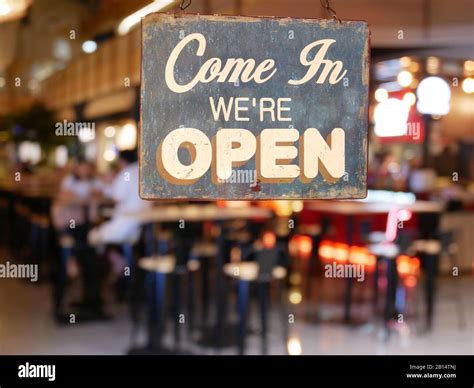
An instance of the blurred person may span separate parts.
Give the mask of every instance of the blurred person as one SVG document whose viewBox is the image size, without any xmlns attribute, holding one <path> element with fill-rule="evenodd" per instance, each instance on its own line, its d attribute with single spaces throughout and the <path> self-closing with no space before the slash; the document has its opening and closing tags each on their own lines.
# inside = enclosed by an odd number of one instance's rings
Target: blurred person
<svg viewBox="0 0 474 388">
<path fill-rule="evenodd" d="M 61 183 L 58 195 L 52 207 L 52 216 L 53 224 L 62 237 L 69 236 L 73 238 L 72 256 L 78 261 L 82 269 L 83 281 L 83 299 L 75 305 L 82 309 L 81 313 L 91 318 L 103 317 L 100 293 L 100 269 L 93 249 L 88 245 L 87 236 L 96 206 L 96 199 L 100 198 L 102 188 L 101 183 L 94 173 L 94 164 L 80 157 L 74 164 L 72 172 L 66 175 Z M 55 312 L 58 322 L 68 321 L 68 317 L 61 314 L 61 307 L 66 287 L 65 280 L 58 276 L 55 292 Z M 66 273 L 72 273 L 75 261 L 68 259 Z"/>
<path fill-rule="evenodd" d="M 93 210 L 90 205 L 93 199 L 98 199 L 101 195 L 102 185 L 99 179 L 95 176 L 93 164 L 85 159 L 80 158 L 74 163 L 71 173 L 65 176 L 60 185 L 59 192 L 53 206 L 53 222 L 56 229 L 68 233 L 74 232 L 77 235 L 79 231 L 83 232 L 87 225 L 90 221 Z"/>
<path fill-rule="evenodd" d="M 136 151 L 126 150 L 119 153 L 118 162 L 119 171 L 115 177 L 111 185 L 104 188 L 104 195 L 112 199 L 115 203 L 115 207 L 114 216 L 109 220 L 91 230 L 88 237 L 90 244 L 95 246 L 99 252 L 103 252 L 106 247 L 105 253 L 112 267 L 111 282 L 117 281 L 117 291 L 119 300 L 123 300 L 125 291 L 124 270 L 127 265 L 127 260 L 123 255 L 120 249 L 120 245 L 125 243 L 134 244 L 138 241 L 141 233 L 141 223 L 124 216 L 125 213 L 139 212 L 150 208 L 153 203 L 142 200 L 139 196 L 138 190 L 139 184 L 139 170 Z"/>
<path fill-rule="evenodd" d="M 135 243 L 140 236 L 141 224 L 137 221 L 122 216 L 126 213 L 131 213 L 145 210 L 151 208 L 151 202 L 145 201 L 140 198 L 138 193 L 139 181 L 139 171 L 136 151 L 126 150 L 120 152 L 118 160 L 119 170 L 111 185 L 104 187 L 103 194 L 107 197 L 111 198 L 115 203 L 115 215 L 108 221 L 91 230 L 88 237 L 91 245 L 120 244 L 127 242 Z"/>
</svg>

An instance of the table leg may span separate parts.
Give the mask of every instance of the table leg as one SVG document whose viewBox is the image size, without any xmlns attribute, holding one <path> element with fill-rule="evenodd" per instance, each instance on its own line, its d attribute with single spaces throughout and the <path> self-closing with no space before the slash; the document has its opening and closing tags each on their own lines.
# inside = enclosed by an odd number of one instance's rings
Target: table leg
<svg viewBox="0 0 474 388">
<path fill-rule="evenodd" d="M 209 310 L 209 258 L 205 257 L 201 257 L 202 279 L 202 315 L 201 319 L 203 328 L 207 325 Z"/>
<path fill-rule="evenodd" d="M 238 286 L 238 308 L 239 314 L 238 337 L 238 346 L 239 354 L 243 355 L 245 351 L 245 343 L 247 320 L 248 314 L 249 292 L 249 281 L 240 280 Z"/>
<path fill-rule="evenodd" d="M 374 271 L 373 284 L 373 299 L 374 317 L 375 315 L 376 317 L 379 300 L 379 290 L 378 286 L 379 280 L 379 263 L 381 258 L 378 256 L 376 256 L 375 267 Z"/>
<path fill-rule="evenodd" d="M 151 289 L 150 295 L 149 336 L 149 348 L 160 348 L 165 322 L 165 298 L 166 274 L 162 273 L 152 273 L 150 281 Z"/>
<path fill-rule="evenodd" d="M 344 322 L 348 325 L 351 321 L 351 312 L 352 296 L 353 280 L 350 276 L 346 280 L 345 298 L 344 307 Z M 349 247 L 352 245 L 353 240 L 352 235 L 353 237 L 353 216 L 349 215 L 347 218 L 346 229 L 346 240 Z"/>
<path fill-rule="evenodd" d="M 258 286 L 259 286 L 260 311 L 261 319 L 262 341 L 262 354 L 266 355 L 268 350 L 267 342 L 268 316 L 269 292 L 269 282 L 259 282 Z"/>
<path fill-rule="evenodd" d="M 153 223 L 149 223 L 145 225 L 145 255 L 148 256 L 152 256 L 155 252 L 155 248 L 154 250 L 155 245 L 154 230 L 154 225 Z"/>
<path fill-rule="evenodd" d="M 225 233 L 224 228 L 218 242 L 218 251 L 216 259 L 216 292 L 215 296 L 216 302 L 216 319 L 214 335 L 214 343 L 217 348 L 221 347 L 223 343 L 223 339 L 225 328 L 227 308 L 227 281 L 223 273 L 223 267 L 230 257 L 231 245 L 224 237 Z"/>
<path fill-rule="evenodd" d="M 432 328 L 432 324 L 434 311 L 434 301 L 436 289 L 435 279 L 437 263 L 437 255 L 425 255 L 425 265 L 427 278 L 426 279 L 426 287 L 425 292 L 427 309 L 426 310 L 426 325 L 428 331 Z"/>
<path fill-rule="evenodd" d="M 396 293 L 397 287 L 397 276 L 396 259 L 385 259 L 386 263 L 387 273 L 387 278 L 386 301 L 384 317 L 386 326 L 394 318 L 395 312 Z"/>
<path fill-rule="evenodd" d="M 175 347 L 179 347 L 181 340 L 181 325 L 180 321 L 181 307 L 181 275 L 176 272 L 173 276 L 173 311 L 174 327 L 174 331 Z"/>
</svg>

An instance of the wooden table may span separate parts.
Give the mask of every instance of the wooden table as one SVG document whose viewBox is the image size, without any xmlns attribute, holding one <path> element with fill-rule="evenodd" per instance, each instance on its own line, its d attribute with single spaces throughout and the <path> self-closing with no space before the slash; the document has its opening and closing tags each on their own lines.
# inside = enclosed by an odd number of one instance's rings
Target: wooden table
<svg viewBox="0 0 474 388">
<path fill-rule="evenodd" d="M 169 222 L 183 220 L 189 222 L 214 221 L 221 221 L 237 219 L 243 219 L 260 218 L 264 219 L 271 218 L 272 214 L 272 210 L 254 207 L 232 208 L 222 208 L 212 205 L 161 205 L 154 208 L 136 212 L 115 213 L 115 216 L 136 220 L 143 224 Z"/>
<path fill-rule="evenodd" d="M 368 214 L 386 214 L 395 209 L 406 209 L 411 211 L 414 213 L 438 213 L 442 212 L 445 206 L 443 202 L 427 201 L 418 200 L 412 203 L 404 204 L 400 204 L 384 202 L 349 201 L 340 200 L 328 201 L 317 200 L 315 201 L 309 201 L 305 203 L 305 209 L 309 210 L 350 216 Z"/>
<path fill-rule="evenodd" d="M 155 240 L 154 225 L 159 223 L 184 221 L 197 223 L 207 221 L 217 221 L 219 222 L 238 219 L 250 219 L 254 218 L 267 219 L 272 217 L 272 210 L 254 207 L 230 208 L 226 207 L 222 208 L 212 204 L 199 205 L 195 204 L 185 204 L 181 205 L 172 204 L 168 205 L 160 205 L 153 208 L 141 211 L 133 212 L 114 213 L 114 216 L 137 221 L 145 227 L 146 255 L 150 256 L 154 254 Z M 217 260 L 216 283 L 218 301 L 216 301 L 217 308 L 220 309 L 223 303 L 222 298 L 223 291 L 222 272 L 222 265 L 221 260 Z M 161 291 L 158 296 L 159 301 L 163 299 L 163 292 Z M 154 343 L 149 337 L 149 344 Z M 156 283 L 161 284 L 162 280 Z M 151 344 L 151 348 L 155 347 Z"/>
<path fill-rule="evenodd" d="M 445 204 L 441 202 L 431 201 L 425 201 L 417 200 L 411 203 L 372 202 L 365 200 L 316 200 L 305 202 L 305 209 L 318 212 L 342 215 L 346 215 L 346 241 L 351 246 L 353 242 L 352 233 L 354 221 L 354 216 L 359 215 L 364 215 L 387 214 L 394 209 L 406 209 L 416 213 L 440 213 L 444 210 Z M 351 278 L 348 278 L 346 284 L 344 311 L 344 323 L 351 323 L 351 313 L 352 291 L 353 282 Z"/>
</svg>

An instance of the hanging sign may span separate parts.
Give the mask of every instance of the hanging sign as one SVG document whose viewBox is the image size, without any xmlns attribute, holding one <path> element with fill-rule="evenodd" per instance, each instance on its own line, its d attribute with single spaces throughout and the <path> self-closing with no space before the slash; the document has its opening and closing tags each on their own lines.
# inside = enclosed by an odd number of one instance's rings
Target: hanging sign
<svg viewBox="0 0 474 388">
<path fill-rule="evenodd" d="M 238 199 L 242 200 L 273 199 L 360 198 L 366 195 L 369 60 L 369 29 L 365 22 L 301 19 L 158 14 L 146 16 L 142 22 L 141 128 L 140 141 L 140 195 L 146 199 Z"/>
</svg>

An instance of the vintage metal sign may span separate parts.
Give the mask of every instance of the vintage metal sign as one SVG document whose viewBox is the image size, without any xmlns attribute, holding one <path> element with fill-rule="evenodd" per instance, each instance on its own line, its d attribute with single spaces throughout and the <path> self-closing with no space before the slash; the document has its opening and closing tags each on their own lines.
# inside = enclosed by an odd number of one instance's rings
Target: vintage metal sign
<svg viewBox="0 0 474 388">
<path fill-rule="evenodd" d="M 360 198 L 366 196 L 366 168 L 368 114 L 369 52 L 369 31 L 366 23 L 346 21 L 159 14 L 150 14 L 142 22 L 142 68 L 140 156 L 140 194 L 145 199 L 235 199 Z"/>
</svg>

